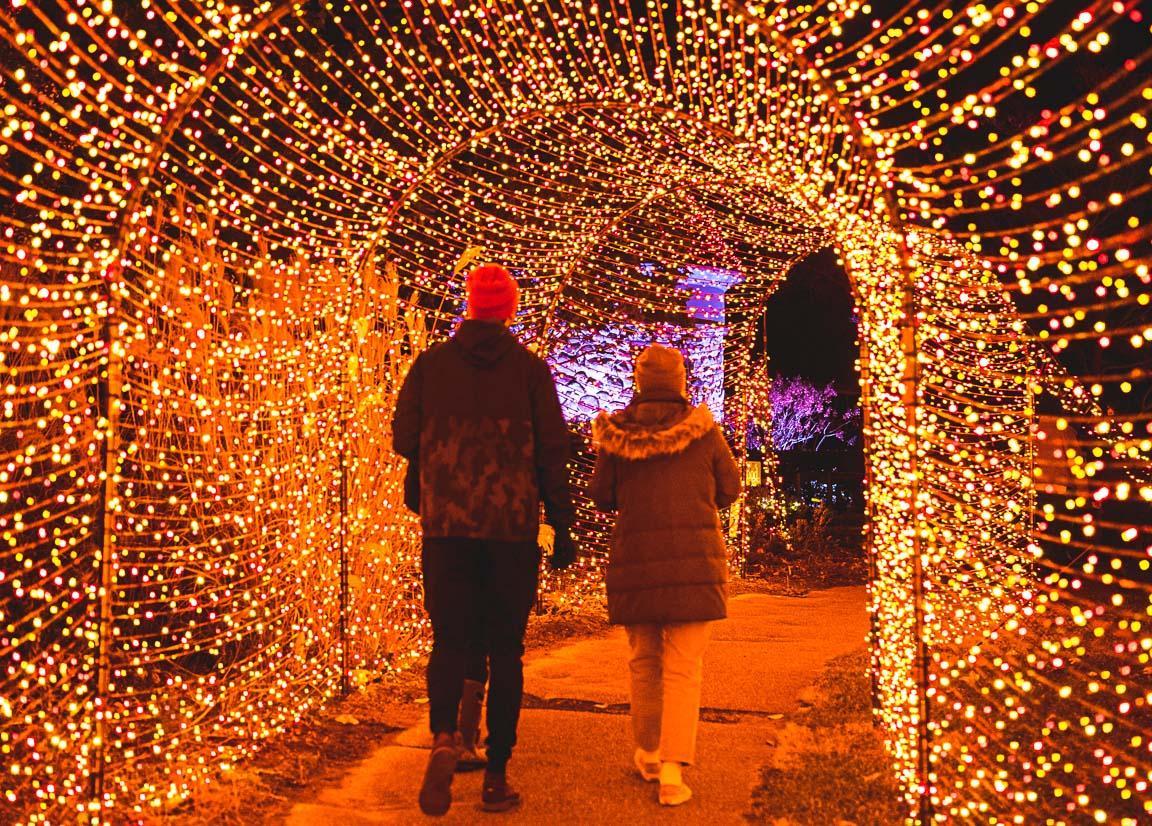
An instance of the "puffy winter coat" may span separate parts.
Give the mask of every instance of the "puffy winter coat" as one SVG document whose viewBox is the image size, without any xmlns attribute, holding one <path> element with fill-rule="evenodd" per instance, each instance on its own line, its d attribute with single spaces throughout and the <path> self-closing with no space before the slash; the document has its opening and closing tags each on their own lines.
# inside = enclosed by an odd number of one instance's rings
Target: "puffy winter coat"
<svg viewBox="0 0 1152 826">
<path fill-rule="evenodd" d="M 465 320 L 451 340 L 435 345 L 417 357 L 400 391 L 393 420 L 393 448 L 418 468 L 418 485 L 410 485 L 405 497 L 410 506 L 418 504 L 424 536 L 535 542 L 542 500 L 550 523 L 558 528 L 571 526 L 574 517 L 567 470 L 570 438 L 549 368 L 544 361 L 522 345 L 502 323 Z"/>
<path fill-rule="evenodd" d="M 727 552 L 718 511 L 737 501 L 741 488 L 739 469 L 725 440 L 706 405 L 693 408 L 676 394 L 637 395 L 623 411 L 611 416 L 602 412 L 593 423 L 593 440 L 599 450 L 590 492 L 598 509 L 618 512 L 607 571 L 609 620 L 615 624 L 669 623 L 714 620 L 726 617 Z"/>
</svg>

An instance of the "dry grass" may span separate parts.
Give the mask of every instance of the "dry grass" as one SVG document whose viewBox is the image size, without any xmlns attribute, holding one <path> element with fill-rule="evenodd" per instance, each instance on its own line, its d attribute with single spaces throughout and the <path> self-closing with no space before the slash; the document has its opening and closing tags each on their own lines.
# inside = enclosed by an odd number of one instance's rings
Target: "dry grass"
<svg viewBox="0 0 1152 826">
<path fill-rule="evenodd" d="M 545 648 L 598 635 L 607 631 L 609 627 L 607 618 L 606 597 L 601 589 L 578 603 L 578 607 L 569 607 L 558 610 L 545 605 L 544 613 L 533 613 L 530 618 L 525 641 L 526 649 Z"/>
<path fill-rule="evenodd" d="M 732 577 L 728 583 L 728 593 L 729 597 L 737 596 L 743 594 L 762 594 L 801 598 L 806 597 L 812 590 L 806 585 L 773 578 L 771 579 L 758 575 L 743 577 Z"/>
<path fill-rule="evenodd" d="M 867 651 L 863 650 L 833 660 L 817 682 L 813 706 L 791 719 L 781 731 L 772 763 L 762 770 L 762 782 L 755 792 L 749 821 L 783 826 L 823 826 L 855 824 L 859 826 L 892 826 L 904 822 L 905 812 L 889 759 L 872 724 Z"/>
<path fill-rule="evenodd" d="M 424 695 L 423 673 L 414 669 L 388 677 L 331 704 L 270 740 L 251 758 L 203 787 L 177 810 L 154 822 L 179 826 L 253 826 L 273 822 L 286 815 L 295 803 L 312 799 L 322 788 L 339 782 L 341 777 L 398 733 L 419 721 L 426 707 L 415 702 Z"/>
</svg>

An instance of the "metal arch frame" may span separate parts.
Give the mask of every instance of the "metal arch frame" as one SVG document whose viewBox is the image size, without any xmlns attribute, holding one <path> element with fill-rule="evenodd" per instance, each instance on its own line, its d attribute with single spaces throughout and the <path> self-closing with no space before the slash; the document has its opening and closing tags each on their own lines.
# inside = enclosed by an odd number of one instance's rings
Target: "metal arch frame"
<svg viewBox="0 0 1152 826">
<path fill-rule="evenodd" d="M 691 124 L 732 145 L 749 145 L 732 130 L 692 113 L 665 104 L 596 99 L 557 105 L 545 104 L 476 131 L 438 155 L 407 184 L 378 221 L 378 227 L 353 261 L 353 271 L 359 271 L 387 233 L 394 218 L 415 193 L 433 176 L 461 154 L 506 131 L 516 129 L 531 122 L 556 115 L 583 112 L 617 111 L 650 113 Z M 125 201 L 114 236 L 111 263 L 115 280 L 119 279 L 124 248 L 147 188 L 155 173 L 161 157 L 189 112 L 212 82 L 226 69 L 232 59 L 286 16 L 305 4 L 306 0 L 282 0 L 257 21 L 255 25 L 234 36 L 231 47 L 226 47 L 197 80 L 196 87 L 173 107 L 156 139 L 151 145 L 148 158 L 138 182 Z M 602 237 L 628 215 L 655 198 L 647 197 L 628 208 L 608 224 L 595 232 L 592 239 Z M 857 123 L 829 98 L 828 105 L 851 131 L 859 131 Z M 571 266 L 557 288 L 549 310 L 550 315 L 572 271 Z M 865 164 L 874 180 L 880 180 L 873 161 Z M 774 43 L 781 39 L 780 35 L 769 27 L 768 34 Z M 110 283 L 109 296 L 115 306 L 115 291 Z M 798 61 L 812 74 L 801 54 Z M 111 281 L 113 273 L 109 271 L 107 280 Z"/>
<path fill-rule="evenodd" d="M 115 576 L 114 530 L 113 525 L 118 502 L 116 494 L 119 466 L 119 424 L 123 386 L 123 349 L 119 338 L 116 317 L 123 288 L 122 275 L 125 250 L 142 201 L 163 154 L 179 127 L 205 90 L 225 70 L 233 56 L 299 6 L 304 0 L 284 0 L 269 11 L 253 26 L 234 36 L 230 47 L 226 46 L 170 111 L 155 141 L 151 143 L 142 174 L 128 194 L 115 225 L 112 246 L 104 260 L 102 284 L 109 305 L 103 320 L 106 362 L 97 379 L 97 399 L 103 401 L 100 417 L 103 421 L 102 456 L 103 473 L 99 557 L 100 588 L 98 594 L 96 685 L 94 696 L 97 711 L 94 723 L 94 759 L 96 764 L 91 774 L 92 797 L 99 810 L 103 805 L 106 789 L 106 753 L 108 721 L 107 698 L 111 681 L 111 646 Z"/>
<path fill-rule="evenodd" d="M 929 713 L 927 694 L 930 682 L 929 655 L 925 637 L 926 600 L 924 562 L 920 528 L 920 469 L 919 396 L 921 377 L 919 365 L 920 333 L 914 270 L 910 263 L 911 252 L 908 240 L 908 230 L 896 203 L 890 176 L 883 172 L 875 146 L 860 124 L 831 94 L 825 104 L 844 121 L 858 142 L 865 169 L 876 183 L 887 220 L 900 239 L 900 262 L 903 278 L 903 317 L 900 324 L 904 362 L 903 383 L 908 441 L 909 472 L 912 506 L 913 619 L 916 651 L 913 667 L 917 682 L 917 772 L 919 780 L 917 821 L 925 826 L 934 820 L 931 789 Z M 778 53 L 789 54 L 810 82 L 821 83 L 820 74 L 805 54 L 795 50 L 782 33 L 764 19 L 747 8 L 745 0 L 726 0 L 727 5 L 736 13 L 750 20 L 758 32 L 765 34 L 777 48 Z M 870 364 L 862 345 L 862 376 L 870 374 Z M 870 465 L 865 463 L 866 485 L 872 486 Z M 868 405 L 862 405 L 866 424 L 869 414 Z M 855 282 L 850 278 L 854 294 L 856 290 Z"/>
<path fill-rule="evenodd" d="M 581 235 L 579 244 L 573 245 L 577 248 L 560 278 L 545 313 L 538 339 L 544 339 L 562 299 L 562 295 L 576 269 L 589 253 L 624 221 L 641 210 L 667 197 L 684 192 L 692 192 L 712 184 L 722 186 L 729 183 L 740 183 L 741 179 L 736 176 L 726 176 L 717 178 L 710 177 L 693 179 L 679 183 L 674 186 L 654 189 L 650 193 L 614 215 L 611 219 L 592 232 Z"/>
<path fill-rule="evenodd" d="M 230 46 L 224 48 L 195 81 L 195 87 L 181 97 L 165 119 L 160 132 L 150 147 L 149 155 L 136 185 L 129 194 L 121 211 L 112 247 L 115 258 L 111 260 L 118 278 L 120 270 L 120 262 L 130 229 L 130 224 L 134 223 L 140 205 L 159 164 L 160 159 L 193 106 L 199 101 L 204 92 L 228 66 L 230 61 L 249 45 L 288 15 L 304 4 L 307 0 L 281 0 L 251 27 L 234 36 Z"/>
<path fill-rule="evenodd" d="M 431 177 L 461 154 L 503 132 L 546 117 L 585 111 L 622 111 L 651 113 L 692 124 L 733 145 L 744 142 L 731 130 L 695 114 L 664 104 L 606 100 L 587 100 L 561 105 L 547 104 L 474 132 L 439 155 L 409 182 L 378 221 L 378 228 L 362 249 L 353 269 L 358 270 L 386 234 L 392 221 L 409 200 Z M 302 6 L 307 0 L 282 0 L 250 27 L 233 38 L 231 47 L 226 47 L 198 79 L 196 87 L 173 107 L 151 148 L 138 182 L 124 203 L 115 232 L 106 280 L 119 279 L 121 260 L 130 230 L 162 155 L 188 113 L 215 79 L 228 67 L 230 60 L 290 13 Z M 897 211 L 890 201 L 891 193 L 882 184 L 888 177 L 882 173 L 874 147 L 859 125 L 833 97 L 829 96 L 825 104 L 856 138 L 862 153 L 863 165 L 873 186 L 865 188 L 880 190 L 888 219 L 902 237 L 906 236 Z M 782 54 L 792 53 L 791 58 L 811 81 L 820 82 L 819 74 L 803 54 L 794 52 L 781 33 L 770 26 L 760 26 L 757 16 L 748 12 L 738 0 L 728 0 L 728 5 L 751 18 L 758 32 L 767 36 Z M 626 217 L 660 196 L 659 191 L 631 205 L 592 235 L 593 239 L 602 237 Z M 557 288 L 558 296 L 572 270 L 571 266 Z M 109 293 L 115 307 L 115 291 L 110 283 Z M 665 192 L 677 191 L 686 187 L 679 186 Z"/>
<path fill-rule="evenodd" d="M 105 257 L 104 276 L 110 309 L 106 319 L 108 362 L 100 381 L 108 403 L 103 451 L 105 471 L 103 543 L 101 550 L 100 662 L 98 673 L 97 699 L 107 694 L 112 571 L 110 547 L 110 506 L 115 494 L 117 418 L 119 411 L 119 346 L 113 320 L 118 304 L 125 247 L 141 203 L 162 155 L 182 122 L 208 86 L 227 68 L 232 57 L 302 4 L 304 0 L 283 0 L 260 18 L 256 24 L 236 36 L 197 80 L 197 85 L 171 109 L 151 149 L 136 186 L 129 192 L 118 220 L 109 257 Z M 918 363 L 919 333 L 914 277 L 909 261 L 908 234 L 887 183 L 892 179 L 882 171 L 874 145 L 856 120 L 830 95 L 824 104 L 856 138 L 862 165 L 871 185 L 862 188 L 879 192 L 886 218 L 901 240 L 905 311 L 901 326 L 904 340 L 904 399 L 908 412 L 910 474 L 914 511 L 919 500 L 918 435 L 919 408 L 917 401 L 920 380 Z M 599 100 L 556 106 L 548 105 L 476 132 L 437 157 L 403 190 L 385 214 L 377 231 L 364 247 L 354 269 L 358 272 L 405 203 L 429 178 L 463 152 L 506 129 L 561 112 L 595 109 L 647 110 L 699 125 L 718 136 L 735 143 L 736 134 L 704 119 L 667 106 Z M 919 719 L 917 728 L 920 804 L 918 816 L 922 824 L 931 822 L 927 719 L 928 655 L 923 639 L 925 600 L 919 529 L 912 531 L 914 574 L 914 613 L 916 629 Z M 744 16 L 804 73 L 809 81 L 819 82 L 820 76 L 805 55 L 798 53 L 780 32 L 765 24 L 739 0 L 725 0 L 733 12 Z M 96 722 L 101 745 L 96 777 L 97 790 L 103 789 L 103 713 Z M 653 198 L 647 198 L 628 208 L 592 237 L 599 237 Z M 544 330 L 575 265 L 571 267 L 558 285 L 546 317 Z"/>
<path fill-rule="evenodd" d="M 698 126 L 719 139 L 733 145 L 748 145 L 731 130 L 693 114 L 667 105 L 606 100 L 587 100 L 558 106 L 546 105 L 491 125 L 473 133 L 436 157 L 399 194 L 379 221 L 379 226 L 363 250 L 355 268 L 359 269 L 387 234 L 395 217 L 418 191 L 437 173 L 464 152 L 481 145 L 496 136 L 538 120 L 560 114 L 612 111 L 650 113 Z M 672 192 L 701 186 L 709 181 L 695 181 L 689 185 L 682 185 L 654 192 L 621 211 L 606 224 L 583 237 L 588 242 L 575 244 L 586 250 L 635 211 Z M 554 290 L 540 335 L 547 331 L 564 289 L 576 266 L 574 261 L 567 269 Z M 735 175 L 711 180 L 736 181 Z M 803 204 L 804 211 L 810 211 L 807 204 Z"/>
</svg>

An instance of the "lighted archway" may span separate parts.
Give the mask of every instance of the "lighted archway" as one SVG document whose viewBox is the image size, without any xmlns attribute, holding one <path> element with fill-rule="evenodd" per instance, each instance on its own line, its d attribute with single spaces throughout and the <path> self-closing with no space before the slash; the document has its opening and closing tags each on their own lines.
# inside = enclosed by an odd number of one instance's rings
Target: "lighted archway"
<svg viewBox="0 0 1152 826">
<path fill-rule="evenodd" d="M 741 276 L 725 296 L 725 322 L 735 343 L 793 260 L 829 240 L 847 264 L 859 305 L 868 475 L 878 713 L 914 817 L 1013 818 L 1027 805 L 1074 816 L 1137 817 L 1148 796 L 1152 759 L 1135 719 L 1148 705 L 1131 679 L 1149 656 L 1141 600 L 1150 592 L 1137 502 L 1150 500 L 1146 404 L 1108 413 L 1095 401 L 1100 383 L 1146 388 L 1147 370 L 1102 366 L 1083 386 L 1059 370 L 1048 352 L 1121 335 L 1148 340 L 1147 231 L 1138 224 L 1083 237 L 1105 209 L 1137 209 L 1148 187 L 1122 186 L 1124 171 L 1149 154 L 1137 85 L 1121 75 L 1043 117 L 1044 145 L 1031 121 L 972 148 L 949 133 L 989 118 L 1074 53 L 1105 51 L 1109 30 L 1141 25 L 1130 2 L 1071 17 L 1045 5 L 895 11 L 874 26 L 858 3 L 752 5 L 737 12 L 720 3 L 516 3 L 261 2 L 241 6 L 62 2 L 15 5 L 2 19 L 15 69 L 6 76 L 3 191 L 11 206 L 2 280 L 15 401 L 3 423 L 9 484 L 26 502 L 5 515 L 6 696 L 18 725 L 3 736 L 17 767 L 4 788 L 16 805 L 42 819 L 94 805 L 148 808 L 177 797 L 332 692 L 335 681 L 415 655 L 423 623 L 411 598 L 414 528 L 399 507 L 399 470 L 386 451 L 385 413 L 408 358 L 458 313 L 457 260 L 472 247 L 521 269 L 528 290 L 523 325 L 554 353 L 573 330 L 647 318 L 688 325 L 677 271 L 714 266 Z M 1083 176 L 1062 167 L 1082 138 L 1116 157 Z M 1046 414 L 1077 435 L 1059 461 L 1042 453 Z M 735 399 L 749 375 L 748 350 L 732 347 L 725 378 Z M 1015 61 L 1013 37 L 1029 44 L 1032 27 L 1057 33 Z M 1067 314 L 1024 298 L 1042 288 L 1067 301 Z M 1005 71 L 982 81 L 979 67 L 1004 58 Z M 987 224 L 1002 236 L 1000 251 L 986 249 Z M 1082 560 L 1056 550 L 1082 543 Z M 1129 73 L 1148 58 L 1138 43 Z M 1132 311 L 1112 329 L 1113 308 Z"/>
</svg>

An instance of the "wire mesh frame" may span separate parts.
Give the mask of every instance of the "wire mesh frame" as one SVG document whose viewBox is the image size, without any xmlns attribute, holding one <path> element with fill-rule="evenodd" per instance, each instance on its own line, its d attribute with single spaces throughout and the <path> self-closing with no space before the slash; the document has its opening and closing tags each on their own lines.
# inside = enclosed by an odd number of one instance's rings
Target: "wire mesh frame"
<svg viewBox="0 0 1152 826">
<path fill-rule="evenodd" d="M 107 559 L 110 565 L 114 557 L 112 554 L 108 554 Z M 913 312 L 908 317 L 915 319 L 915 313 Z M 922 717 L 921 720 L 922 724 L 926 723 L 926 719 Z M 919 558 L 919 554 L 917 554 L 915 558 Z M 923 609 L 921 605 L 921 614 Z M 922 748 L 922 752 L 924 751 Z M 346 594 L 345 599 L 346 601 Z M 922 577 L 922 572 L 921 575 Z"/>
<path fill-rule="evenodd" d="M 109 399 L 108 425 L 104 438 L 108 469 L 103 503 L 104 519 L 101 550 L 100 654 L 98 664 L 98 698 L 107 693 L 110 664 L 106 648 L 112 619 L 112 589 L 109 585 L 115 577 L 115 538 L 109 527 L 111 509 L 114 505 L 118 399 L 124 387 L 119 349 L 115 336 L 116 281 L 105 278 L 110 305 L 107 328 L 108 368 L 100 374 L 102 396 Z M 916 666 L 919 706 L 917 737 L 919 792 L 918 821 L 927 824 L 933 819 L 929 781 L 930 723 L 926 699 L 930 680 L 928 652 L 923 635 L 925 604 L 923 559 L 919 549 L 919 530 L 913 532 L 915 569 L 913 585 L 917 648 Z M 339 619 L 336 631 L 340 642 L 340 692 L 350 691 L 348 654 L 347 483 L 347 409 L 341 405 L 339 438 Z M 914 445 L 919 426 L 918 331 L 914 277 L 907 261 L 908 250 L 905 232 L 897 230 L 903 239 L 901 264 L 907 285 L 901 335 L 905 351 L 905 396 L 909 431 Z M 97 767 L 93 783 L 95 806 L 104 797 L 106 737 L 102 729 L 104 715 L 98 708 L 96 716 L 97 732 Z M 140 187 L 133 191 L 132 209 L 125 209 L 116 254 L 106 260 L 119 261 L 119 249 L 126 243 L 146 188 Z M 201 90 L 209 85 L 206 79 L 174 111 L 171 127 L 164 130 L 164 140 L 172 139 L 183 115 L 192 107 Z M 744 496 L 732 511 L 737 522 L 737 543 L 746 551 L 747 527 Z M 295 3 L 286 3 L 272 11 L 263 23 L 252 30 L 256 37 L 291 10 Z M 373 262 L 376 246 L 374 241 L 363 251 L 356 269 Z M 868 152 L 866 165 L 875 180 L 881 180 L 873 153 Z M 545 318 L 545 331 L 555 311 L 563 280 Z M 889 222 L 899 228 L 898 213 L 885 200 Z M 463 147 L 454 147 L 432 167 L 438 168 Z M 387 233 L 387 222 L 403 205 L 403 198 L 391 210 L 380 233 Z M 919 471 L 912 469 L 913 491 Z M 158 157 L 164 146 L 160 143 L 153 155 Z M 474 137 L 479 142 L 489 136 L 485 133 Z M 869 143 L 860 136 L 860 144 L 868 149 Z M 409 188 L 415 192 L 423 177 Z M 917 448 L 911 447 L 910 455 L 915 456 Z M 914 493 L 914 502 L 919 503 L 919 496 Z M 226 65 L 219 61 L 217 71 Z M 669 111 L 681 118 L 682 113 Z"/>
</svg>

